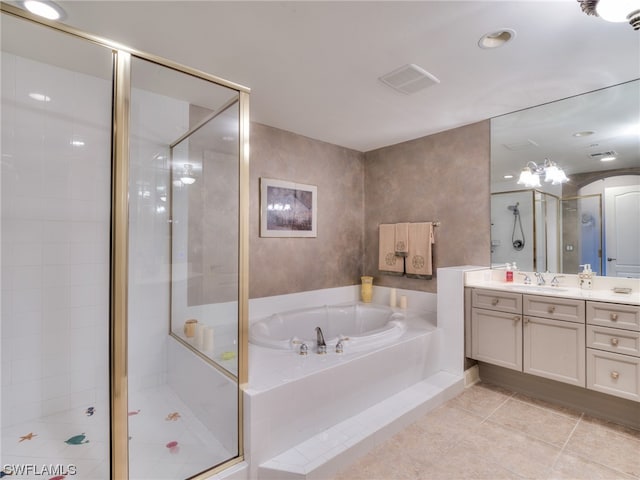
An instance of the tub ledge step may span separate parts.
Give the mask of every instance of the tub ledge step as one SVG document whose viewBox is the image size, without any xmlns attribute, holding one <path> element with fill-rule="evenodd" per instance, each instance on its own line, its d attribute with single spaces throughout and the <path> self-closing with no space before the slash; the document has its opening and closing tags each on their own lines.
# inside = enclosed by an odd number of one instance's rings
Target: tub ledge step
<svg viewBox="0 0 640 480">
<path fill-rule="evenodd" d="M 464 375 L 455 375 L 444 371 L 440 371 L 352 417 L 310 438 L 277 456 L 261 464 L 258 469 L 258 479 L 263 480 L 317 480 L 330 478 L 362 456 L 422 416 L 463 391 L 464 387 Z"/>
</svg>

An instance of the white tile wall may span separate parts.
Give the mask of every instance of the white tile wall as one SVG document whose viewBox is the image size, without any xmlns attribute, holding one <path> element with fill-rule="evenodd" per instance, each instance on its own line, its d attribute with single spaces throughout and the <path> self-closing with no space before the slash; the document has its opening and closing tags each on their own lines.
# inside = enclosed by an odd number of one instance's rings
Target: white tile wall
<svg viewBox="0 0 640 480">
<path fill-rule="evenodd" d="M 169 160 L 157 161 L 158 154 L 169 159 L 168 145 L 177 139 L 187 128 L 189 111 L 187 103 L 136 88 L 134 79 L 131 103 L 131 139 L 129 217 L 129 315 L 128 323 L 129 359 L 129 387 L 131 392 L 160 385 L 166 382 L 170 292 L 169 277 L 170 245 L 168 213 L 158 213 L 155 208 L 159 205 L 160 187 L 166 191 L 170 190 Z M 135 75 L 137 65 L 134 61 L 131 69 Z M 89 236 L 93 232 L 84 232 Z M 149 192 L 142 196 L 143 191 Z"/>
<path fill-rule="evenodd" d="M 2 52 L 2 175 L 1 179 L 2 275 L 2 411 L 3 427 L 24 421 L 106 398 L 108 390 L 108 292 L 109 278 L 111 81 L 66 70 Z M 43 92 L 51 98 L 50 102 L 37 102 L 28 97 L 29 92 Z M 107 71 L 111 62 L 109 53 L 101 50 L 92 54 L 103 55 Z M 72 138 L 83 138 L 85 147 L 73 147 L 70 142 Z"/>
</svg>

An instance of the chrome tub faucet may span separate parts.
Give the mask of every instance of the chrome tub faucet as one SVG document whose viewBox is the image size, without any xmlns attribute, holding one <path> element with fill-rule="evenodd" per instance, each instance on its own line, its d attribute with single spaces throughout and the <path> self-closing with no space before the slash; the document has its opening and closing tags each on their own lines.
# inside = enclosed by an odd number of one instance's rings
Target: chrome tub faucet
<svg viewBox="0 0 640 480">
<path fill-rule="evenodd" d="M 324 337 L 322 331 L 320 327 L 316 327 L 317 340 L 316 345 L 317 343 L 317 353 L 320 354 L 326 354 L 327 352 L 327 348 Z"/>
</svg>

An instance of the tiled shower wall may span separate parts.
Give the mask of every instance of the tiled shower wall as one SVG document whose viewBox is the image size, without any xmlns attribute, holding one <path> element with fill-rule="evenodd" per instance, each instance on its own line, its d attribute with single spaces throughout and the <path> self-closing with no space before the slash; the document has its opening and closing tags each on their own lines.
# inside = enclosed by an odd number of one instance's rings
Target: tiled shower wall
<svg viewBox="0 0 640 480">
<path fill-rule="evenodd" d="M 2 323 L 2 414 L 3 426 L 78 407 L 108 402 L 111 124 L 111 80 L 107 74 L 104 79 L 77 73 L 2 52 Z M 174 124 L 182 122 L 184 131 L 188 126 L 188 105 L 170 98 L 133 89 L 132 112 L 130 223 L 129 359 L 129 387 L 134 390 L 166 383 L 167 362 L 169 233 L 167 209 L 162 199 L 170 186 L 165 136 L 175 135 Z M 51 100 L 40 103 L 27 95 L 32 92 L 45 92 Z M 111 54 L 105 51 L 107 71 L 111 64 Z M 73 146 L 70 140 L 83 140 L 85 145 Z"/>
<path fill-rule="evenodd" d="M 3 52 L 2 61 L 2 417 L 5 426 L 72 408 L 84 407 L 108 400 L 108 345 L 111 111 L 111 83 L 109 78 L 102 79 L 46 65 Z M 51 99 L 45 102 L 33 100 L 28 94 L 34 92 L 44 93 Z M 84 140 L 84 145 L 71 145 L 72 140 Z M 110 65 L 110 55 L 106 52 L 107 72 Z"/>
</svg>

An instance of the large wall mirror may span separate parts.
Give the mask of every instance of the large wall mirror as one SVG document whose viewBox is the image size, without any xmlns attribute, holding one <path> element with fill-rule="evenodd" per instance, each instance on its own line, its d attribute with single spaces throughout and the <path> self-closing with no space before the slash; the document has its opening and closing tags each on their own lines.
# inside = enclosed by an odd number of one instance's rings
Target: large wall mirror
<svg viewBox="0 0 640 480">
<path fill-rule="evenodd" d="M 640 79 L 497 117 L 491 120 L 491 265 L 498 268 L 515 261 L 519 270 L 575 274 L 581 270 L 581 265 L 588 264 L 599 275 L 640 278 L 640 152 Z M 566 183 L 545 181 L 545 168 L 553 165 L 562 169 L 569 179 Z M 538 171 L 540 186 L 526 186 L 518 183 L 522 169 Z"/>
</svg>

